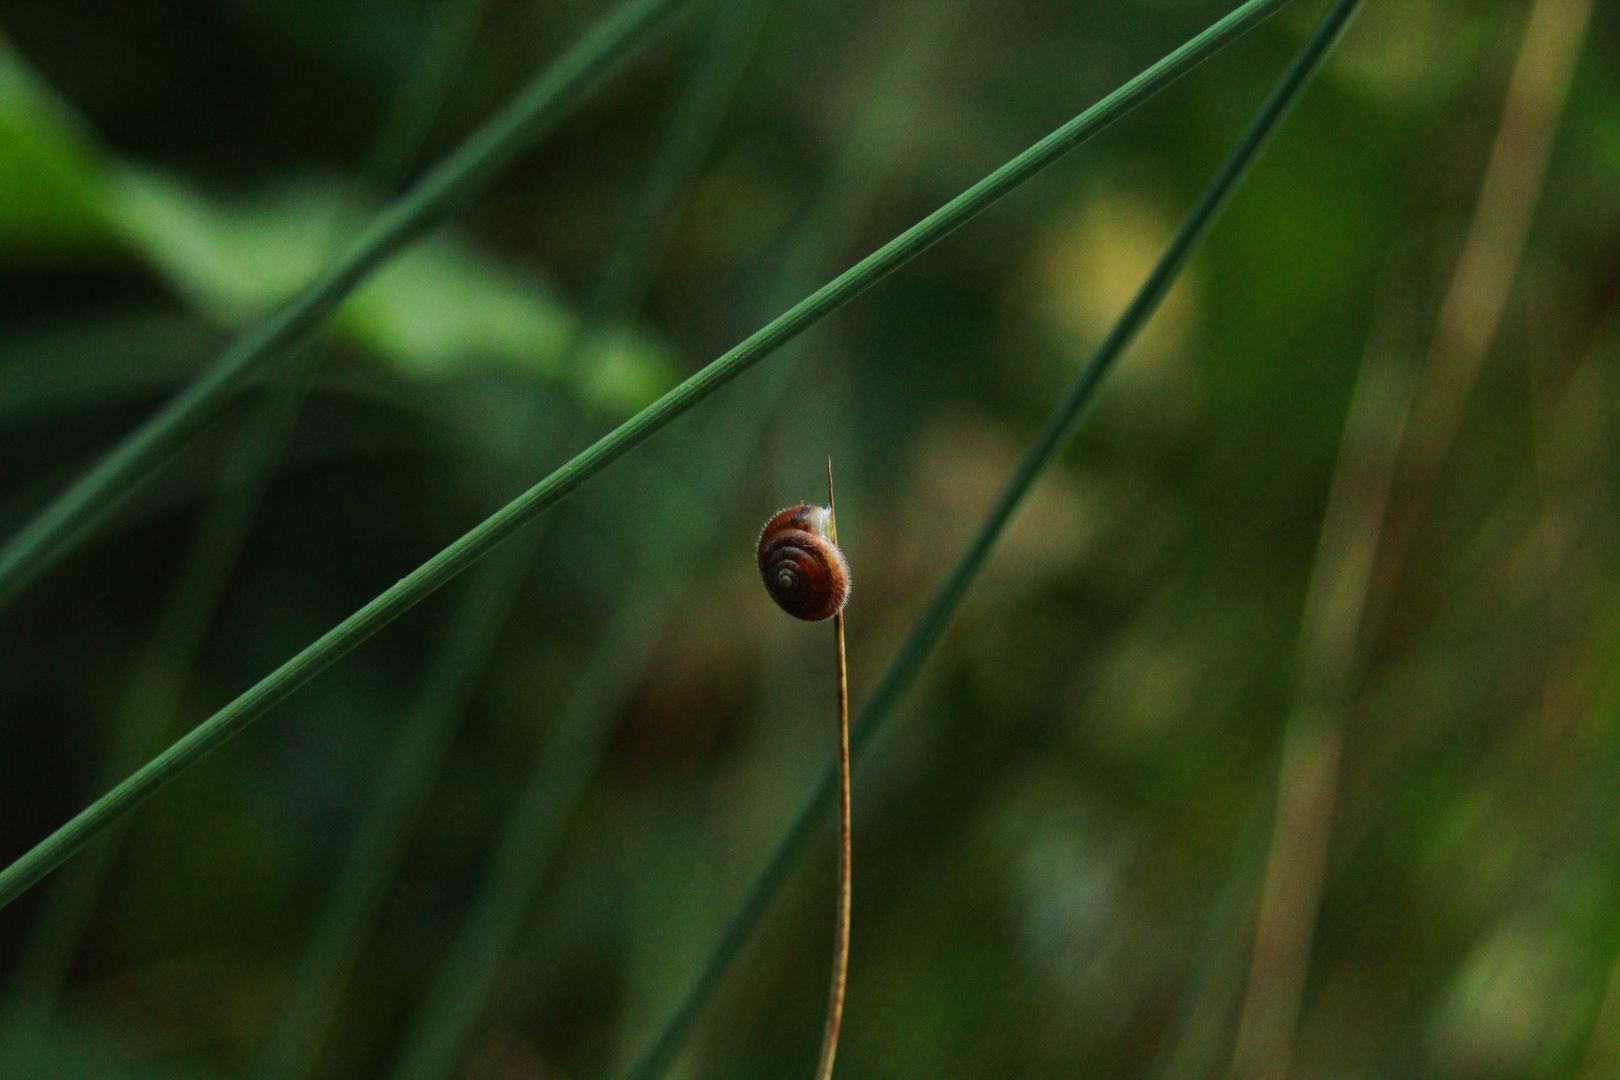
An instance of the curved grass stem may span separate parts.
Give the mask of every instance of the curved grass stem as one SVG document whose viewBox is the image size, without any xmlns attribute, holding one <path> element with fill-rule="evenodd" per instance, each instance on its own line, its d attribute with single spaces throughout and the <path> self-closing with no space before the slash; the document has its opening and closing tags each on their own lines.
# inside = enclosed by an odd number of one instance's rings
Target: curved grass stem
<svg viewBox="0 0 1620 1080">
<path fill-rule="evenodd" d="M 838 847 L 838 886 L 833 959 L 827 1013 L 815 1076 L 817 1080 L 831 1080 L 842 1019 L 848 970 L 850 921 L 852 901 L 851 782 L 849 734 L 849 703 L 844 614 L 841 608 L 834 616 L 836 656 L 839 799 L 840 819 Z M 829 457 L 828 470 L 831 539 L 836 547 L 838 541 L 832 465 Z"/>
<path fill-rule="evenodd" d="M 531 520 L 767 356 L 843 306 L 1282 7 L 1288 0 L 1250 0 L 820 289 L 586 449 L 297 654 L 0 872 L 0 908 L 10 903 L 104 829 L 282 701 L 315 676 L 476 562 Z M 499 131 L 476 139 L 453 160 L 471 159 L 451 176 L 482 175 L 491 162 L 503 164 L 519 145 L 513 142 L 505 156 L 481 150 Z M 445 206 L 472 186 L 470 180 L 442 195 L 449 181 L 435 181 L 445 166 L 418 185 L 427 193 L 406 198 L 411 205 Z M 379 252 L 378 232 L 402 243 L 410 232 L 395 223 L 403 211 L 392 211 L 366 235 Z M 279 315 L 249 337 L 256 341 L 268 334 L 278 343 L 290 339 L 292 314 Z M 0 552 L 0 604 L 17 572 Z M 657 4 L 642 0 L 615 16 L 622 22 L 631 10 L 646 19 Z M 1080 391 L 1084 403 L 1101 372 L 1089 368 Z M 125 477 L 125 467 L 109 460 L 95 471 L 112 470 Z M 297 308 L 311 326 L 310 301 Z M 526 135 L 533 119 L 526 110 L 520 127 Z M 198 383 L 181 398 L 202 393 Z M 327 297 L 332 290 L 324 285 L 315 292 Z M 359 272 L 381 262 L 382 253 Z"/>
</svg>

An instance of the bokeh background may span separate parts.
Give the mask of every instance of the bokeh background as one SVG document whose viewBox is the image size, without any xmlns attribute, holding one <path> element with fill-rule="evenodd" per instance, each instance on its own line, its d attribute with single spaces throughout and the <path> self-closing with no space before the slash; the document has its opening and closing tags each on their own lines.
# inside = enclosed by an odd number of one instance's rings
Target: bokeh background
<svg viewBox="0 0 1620 1080">
<path fill-rule="evenodd" d="M 1585 0 L 1371 0 L 1013 527 L 915 691 L 856 779 L 854 939 L 840 1077 L 1611 1077 L 1620 1073 L 1620 588 L 1620 343 L 1620 10 Z M 1324 5 L 1301 0 L 570 497 L 531 532 L 361 648 L 140 810 L 121 831 L 0 913 L 5 1078 L 616 1077 L 647 1044 L 833 751 L 831 632 L 781 616 L 758 586 L 752 544 L 772 510 L 822 496 L 830 454 L 855 587 L 848 618 L 852 695 L 859 706 L 1061 390 L 1097 344 Z M 391 268 L 130 500 L 83 548 L 0 616 L 0 857 L 15 858 L 166 741 L 195 724 L 615 422 L 1220 15 L 1219 0 L 728 0 L 700 5 L 617 68 L 555 133 Z M 358 225 L 609 9 L 595 0 L 3 0 L 0 19 L 0 519 L 13 528 L 333 255 Z M 754 936 L 671 1076 L 808 1077 L 819 1041 L 831 939 L 834 859 L 829 831 Z M 681 116 L 693 168 L 673 171 L 658 155 Z M 433 1035 L 449 1001 L 471 1013 L 456 1039 Z M 658 213 L 636 217 L 654 180 L 669 189 Z"/>
</svg>

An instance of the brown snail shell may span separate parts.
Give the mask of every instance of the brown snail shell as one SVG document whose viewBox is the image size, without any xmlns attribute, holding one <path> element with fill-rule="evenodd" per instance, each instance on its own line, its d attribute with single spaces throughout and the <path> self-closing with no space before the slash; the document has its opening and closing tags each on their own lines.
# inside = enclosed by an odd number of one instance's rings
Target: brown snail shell
<svg viewBox="0 0 1620 1080">
<path fill-rule="evenodd" d="M 850 585 L 848 563 L 831 537 L 831 511 L 826 508 L 802 505 L 781 511 L 766 524 L 758 542 L 758 563 L 766 590 L 782 609 L 794 617 L 808 621 L 825 620 L 840 611 L 848 597 Z"/>
</svg>

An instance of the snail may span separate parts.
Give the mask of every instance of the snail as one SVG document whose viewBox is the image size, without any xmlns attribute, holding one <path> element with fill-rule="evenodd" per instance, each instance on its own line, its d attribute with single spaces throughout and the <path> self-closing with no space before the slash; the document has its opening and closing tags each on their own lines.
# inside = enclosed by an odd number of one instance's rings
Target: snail
<svg viewBox="0 0 1620 1080">
<path fill-rule="evenodd" d="M 848 563 L 838 547 L 832 510 L 822 507 L 801 505 L 778 512 L 764 527 L 758 545 L 758 565 L 767 592 L 784 611 L 805 621 L 822 621 L 840 612 L 849 595 L 850 579 Z"/>
</svg>

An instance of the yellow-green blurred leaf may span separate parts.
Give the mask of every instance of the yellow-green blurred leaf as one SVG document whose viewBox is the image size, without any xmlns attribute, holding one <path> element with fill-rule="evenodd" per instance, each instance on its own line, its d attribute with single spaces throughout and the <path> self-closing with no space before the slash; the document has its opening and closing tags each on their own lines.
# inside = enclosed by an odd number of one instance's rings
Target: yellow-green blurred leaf
<svg viewBox="0 0 1620 1080">
<path fill-rule="evenodd" d="M 68 111 L 2 38 L 0 38 L 0 258 L 37 257 L 58 248 L 75 250 L 106 245 L 109 238 L 99 209 L 103 170 L 98 151 Z"/>
<path fill-rule="evenodd" d="M 671 384 L 671 366 L 664 354 L 639 335 L 603 335 L 583 344 L 573 361 L 565 364 L 580 323 L 538 278 L 501 263 L 465 239 L 445 229 L 401 254 L 365 283 L 333 319 L 336 331 L 410 378 L 446 377 L 476 367 L 502 367 L 571 383 L 588 403 L 610 412 L 627 412 L 646 404 Z M 118 230 L 198 311 L 225 328 L 237 328 L 259 318 L 311 280 L 368 218 L 372 208 L 340 183 L 310 180 L 278 186 L 255 198 L 228 202 L 214 199 L 177 177 L 120 165 L 109 185 L 108 211 Z"/>
<path fill-rule="evenodd" d="M 177 176 L 113 160 L 38 75 L 0 38 L 0 259 L 123 245 L 154 268 L 198 313 L 224 329 L 238 329 L 263 316 L 315 278 L 378 209 L 349 187 L 327 179 L 279 184 L 252 198 L 219 200 Z M 580 320 L 534 275 L 502 263 L 464 237 L 443 229 L 395 258 L 370 278 L 335 316 L 334 330 L 403 375 L 414 378 L 448 377 L 475 367 L 499 367 L 569 383 L 590 407 L 625 415 L 650 402 L 674 382 L 669 356 L 645 337 L 624 330 L 596 335 L 574 347 Z"/>
</svg>

